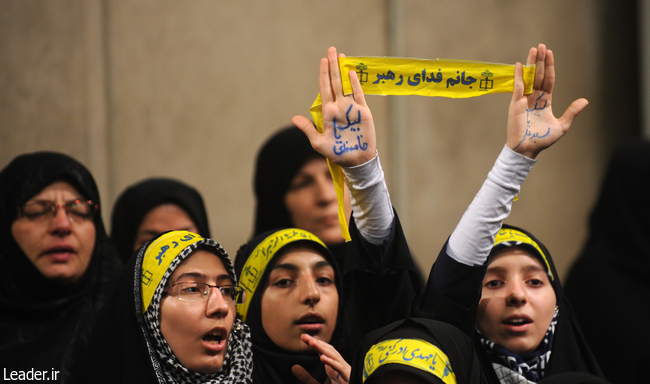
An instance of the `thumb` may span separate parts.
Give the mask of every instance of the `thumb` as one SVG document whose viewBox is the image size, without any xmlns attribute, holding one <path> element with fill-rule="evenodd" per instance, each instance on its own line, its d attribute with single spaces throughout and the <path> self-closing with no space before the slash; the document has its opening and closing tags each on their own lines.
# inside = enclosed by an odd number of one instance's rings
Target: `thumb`
<svg viewBox="0 0 650 384">
<path fill-rule="evenodd" d="M 567 109 L 562 116 L 558 120 L 562 127 L 563 131 L 568 130 L 576 116 L 590 103 L 585 99 L 581 98 L 574 101 Z"/>
</svg>

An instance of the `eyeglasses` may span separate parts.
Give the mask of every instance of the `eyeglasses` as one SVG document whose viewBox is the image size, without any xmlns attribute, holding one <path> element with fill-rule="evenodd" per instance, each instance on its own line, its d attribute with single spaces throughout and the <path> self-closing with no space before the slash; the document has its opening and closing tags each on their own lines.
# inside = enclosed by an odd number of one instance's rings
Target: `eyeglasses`
<svg viewBox="0 0 650 384">
<path fill-rule="evenodd" d="M 91 219 L 100 206 L 89 200 L 80 200 L 80 199 L 61 204 L 57 204 L 51 201 L 36 201 L 27 203 L 21 206 L 17 207 L 18 213 L 18 217 L 25 217 L 34 222 L 50 220 L 56 216 L 59 208 L 63 208 L 71 221 L 76 222 L 82 222 Z"/>
<path fill-rule="evenodd" d="M 222 298 L 226 301 L 234 304 L 241 303 L 244 301 L 238 302 L 241 297 L 243 291 L 242 287 L 231 285 L 220 286 L 203 283 L 193 282 L 182 282 L 170 285 L 168 293 L 174 296 L 178 297 L 178 299 L 186 301 L 206 301 L 211 292 L 211 288 L 217 288 L 221 294 Z"/>
</svg>

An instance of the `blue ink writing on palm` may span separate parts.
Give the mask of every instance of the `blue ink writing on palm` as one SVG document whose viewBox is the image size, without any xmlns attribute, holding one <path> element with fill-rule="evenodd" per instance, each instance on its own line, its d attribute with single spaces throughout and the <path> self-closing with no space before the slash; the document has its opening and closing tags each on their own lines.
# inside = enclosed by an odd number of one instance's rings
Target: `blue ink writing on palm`
<svg viewBox="0 0 650 384">
<path fill-rule="evenodd" d="M 546 134 L 541 135 L 538 133 L 534 133 L 528 129 L 530 126 L 530 115 L 532 111 L 533 116 L 540 116 L 540 114 L 533 111 L 545 110 L 548 100 L 545 100 L 543 106 L 538 106 L 538 103 L 545 94 L 545 92 L 541 92 L 543 93 L 536 99 L 535 104 L 532 109 L 526 108 L 527 116 L 526 115 L 527 124 L 527 128 L 524 134 L 522 139 L 517 145 L 514 149 L 518 148 L 527 138 L 532 141 L 536 143 L 535 139 L 540 138 L 544 138 L 550 134 L 550 127 L 548 127 Z"/>
<path fill-rule="evenodd" d="M 362 143 L 361 140 L 363 137 L 362 133 L 358 133 L 356 137 L 357 142 L 354 146 L 348 145 L 349 141 L 342 139 L 342 132 L 349 129 L 351 132 L 360 132 L 361 116 L 360 109 L 357 113 L 357 120 L 355 121 L 351 120 L 350 115 L 353 105 L 351 105 L 346 112 L 347 125 L 344 126 L 337 124 L 337 120 L 335 117 L 333 120 L 334 135 L 336 140 L 333 150 L 336 155 L 340 155 L 347 152 L 358 150 L 367 150 L 368 146 L 368 143 Z"/>
</svg>

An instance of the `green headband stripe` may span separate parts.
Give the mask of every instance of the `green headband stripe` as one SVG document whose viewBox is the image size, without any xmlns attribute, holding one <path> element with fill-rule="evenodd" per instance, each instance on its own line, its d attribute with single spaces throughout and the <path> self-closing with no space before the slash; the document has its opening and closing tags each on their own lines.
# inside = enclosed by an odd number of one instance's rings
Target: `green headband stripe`
<svg viewBox="0 0 650 384">
<path fill-rule="evenodd" d="M 291 228 L 275 232 L 266 238 L 252 251 L 245 264 L 239 277 L 239 284 L 246 292 L 246 302 L 237 304 L 237 311 L 245 323 L 250 304 L 253 300 L 253 296 L 259 284 L 268 264 L 279 250 L 292 242 L 308 240 L 318 243 L 327 248 L 323 242 L 318 237 L 307 231 L 295 228 Z"/>
<path fill-rule="evenodd" d="M 393 339 L 386 340 L 372 346 L 366 354 L 364 361 L 364 366 L 362 382 L 365 382 L 368 377 L 376 370 L 380 367 L 389 364 L 400 364 L 412 367 L 431 374 L 439 378 L 446 384 L 456 384 L 456 378 L 448 358 L 439 348 L 426 341 L 418 339 Z"/>
</svg>

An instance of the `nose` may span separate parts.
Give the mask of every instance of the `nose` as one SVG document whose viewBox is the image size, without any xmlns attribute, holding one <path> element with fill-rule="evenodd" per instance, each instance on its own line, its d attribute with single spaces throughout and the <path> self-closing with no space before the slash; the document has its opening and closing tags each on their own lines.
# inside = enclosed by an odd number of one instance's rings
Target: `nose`
<svg viewBox="0 0 650 384">
<path fill-rule="evenodd" d="M 322 205 L 327 205 L 336 200 L 336 193 L 333 181 L 326 177 L 320 177 L 316 182 L 316 192 L 318 203 Z"/>
<path fill-rule="evenodd" d="M 231 309 L 231 304 L 228 303 L 217 288 L 211 288 L 208 297 L 206 301 L 206 316 L 209 317 L 220 317 L 218 318 L 226 317 Z"/>
<path fill-rule="evenodd" d="M 527 301 L 526 291 L 525 290 L 522 283 L 516 282 L 510 282 L 510 288 L 507 295 L 506 300 L 509 306 L 519 307 L 524 305 Z"/>
<path fill-rule="evenodd" d="M 310 305 L 314 305 L 319 302 L 320 298 L 320 291 L 316 283 L 313 278 L 302 279 L 304 280 L 300 284 L 300 302 L 304 304 Z"/>
<path fill-rule="evenodd" d="M 67 213 L 63 207 L 58 207 L 55 214 L 50 223 L 50 232 L 54 235 L 63 236 L 67 235 L 71 233 L 71 223 L 70 219 L 67 214 Z"/>
</svg>

